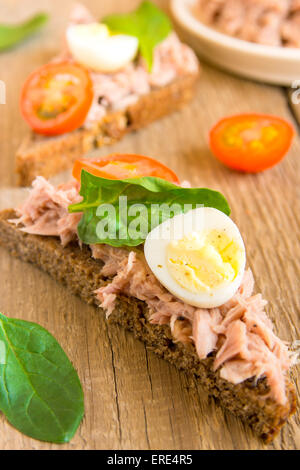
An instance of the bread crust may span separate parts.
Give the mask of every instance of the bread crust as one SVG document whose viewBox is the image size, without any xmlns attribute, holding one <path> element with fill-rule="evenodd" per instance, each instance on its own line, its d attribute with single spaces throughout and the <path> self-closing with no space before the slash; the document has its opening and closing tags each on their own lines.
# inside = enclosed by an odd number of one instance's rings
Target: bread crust
<svg viewBox="0 0 300 470">
<path fill-rule="evenodd" d="M 146 343 L 147 347 L 157 354 L 194 377 L 205 389 L 209 394 L 217 399 L 223 407 L 241 418 L 244 422 L 251 426 L 254 432 L 266 442 L 272 441 L 287 420 L 296 411 L 296 393 L 294 385 L 287 378 L 286 386 L 288 401 L 283 407 L 268 396 L 269 389 L 266 379 L 255 380 L 251 379 L 237 385 L 232 384 L 220 377 L 219 372 L 213 372 L 214 353 L 204 360 L 200 360 L 193 344 L 174 343 L 170 329 L 168 325 L 152 325 L 149 320 L 149 310 L 145 303 L 134 298 L 119 295 L 116 307 L 109 320 L 133 332 L 135 337 Z M 70 291 L 79 296 L 86 302 L 98 306 L 94 291 L 109 281 L 101 275 L 102 262 L 91 257 L 91 252 L 88 246 L 79 247 L 75 242 L 63 248 L 58 238 L 54 237 L 45 237 L 26 234 L 7 221 L 17 216 L 13 210 L 0 211 L 0 244 L 11 252 L 15 256 L 36 265 L 56 280 L 66 285 Z"/>
<path fill-rule="evenodd" d="M 75 160 L 91 150 L 107 145 L 113 144 L 127 134 L 146 126 L 156 120 L 181 108 L 192 99 L 199 74 L 195 73 L 180 77 L 165 87 L 154 89 L 148 94 L 141 96 L 137 102 L 123 110 L 115 112 L 109 112 L 100 122 L 96 123 L 89 129 L 82 128 L 61 136 L 47 137 L 31 132 L 23 141 L 16 153 L 16 172 L 18 176 L 18 186 L 29 186 L 36 176 L 50 177 L 59 172 L 71 168 Z"/>
</svg>

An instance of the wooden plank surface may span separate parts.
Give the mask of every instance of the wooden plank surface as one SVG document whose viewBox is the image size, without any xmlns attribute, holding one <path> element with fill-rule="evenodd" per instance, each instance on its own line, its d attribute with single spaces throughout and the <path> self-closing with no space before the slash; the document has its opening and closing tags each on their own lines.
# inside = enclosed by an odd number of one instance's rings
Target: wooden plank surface
<svg viewBox="0 0 300 470">
<path fill-rule="evenodd" d="M 52 445 L 27 438 L 14 429 L 0 415 L 0 449 L 261 449 L 265 448 L 239 420 L 224 412 L 182 373 L 147 351 L 144 346 L 119 328 L 107 326 L 100 309 L 89 307 L 35 268 L 10 257 L 4 250 L 0 250 L 0 310 L 9 316 L 38 322 L 51 331 L 60 342 L 77 369 L 85 391 L 85 418 L 72 442 L 67 445 Z M 300 207 L 299 203 L 300 141 L 298 136 L 287 158 L 275 168 L 259 175 L 243 175 L 229 171 L 213 158 L 207 147 L 207 132 L 216 120 L 229 113 L 252 111 L 273 113 L 292 120 L 284 91 L 279 88 L 262 85 L 233 77 L 205 65 L 194 101 L 181 112 L 168 117 L 133 135 L 128 136 L 121 142 L 108 149 L 101 149 L 100 154 L 115 151 L 142 153 L 155 157 L 172 167 L 184 179 L 189 179 L 193 185 L 204 186 L 223 191 L 232 208 L 232 216 L 239 226 L 246 243 L 248 260 L 256 279 L 257 287 L 269 301 L 268 310 L 281 337 L 289 341 L 300 338 L 299 297 L 300 288 L 299 245 Z M 14 188 L 14 156 L 16 148 L 27 129 L 18 112 L 18 98 L 21 84 L 31 70 L 49 60 L 58 49 L 71 4 L 71 0 L 2 0 L 0 4 L 0 20 L 18 20 L 39 9 L 46 9 L 51 12 L 51 21 L 41 33 L 16 49 L 0 55 L 0 78 L 7 84 L 7 105 L 0 105 L 0 208 L 13 205 L 24 196 L 24 191 Z M 269 449 L 300 449 L 299 414 L 296 414 Z M 83 0 L 98 17 L 112 11 L 124 11 L 136 5 L 138 0 L 111 0 L 107 2 L 96 0 Z M 293 374 L 299 391 L 299 374 L 296 368 Z M 168 1 L 157 1 L 165 8 Z"/>
</svg>

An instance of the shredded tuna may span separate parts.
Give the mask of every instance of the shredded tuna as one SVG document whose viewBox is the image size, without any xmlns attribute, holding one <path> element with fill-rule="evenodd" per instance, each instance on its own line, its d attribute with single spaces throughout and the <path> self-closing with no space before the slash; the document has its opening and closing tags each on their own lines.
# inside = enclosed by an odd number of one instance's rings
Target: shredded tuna
<svg viewBox="0 0 300 470">
<path fill-rule="evenodd" d="M 300 47 L 300 5 L 299 0 L 198 0 L 195 13 L 200 20 L 210 26 L 224 33 L 247 41 L 274 46 Z"/>
<path fill-rule="evenodd" d="M 148 75 L 144 68 L 131 63 L 127 67 L 120 71 L 113 74 L 104 74 L 92 72 L 91 75 L 94 88 L 94 101 L 92 105 L 87 118 L 87 123 L 96 120 L 101 120 L 108 110 L 116 111 L 135 103 L 139 97 L 150 92 L 150 86 L 148 82 Z"/>
<path fill-rule="evenodd" d="M 123 109 L 133 104 L 142 96 L 149 93 L 155 87 L 162 87 L 167 85 L 181 75 L 189 73 L 197 73 L 199 67 L 197 58 L 192 50 L 181 42 L 175 33 L 171 33 L 164 41 L 155 48 L 152 73 L 149 73 L 142 57 L 137 63 L 131 63 L 125 68 L 118 72 L 111 74 L 91 73 L 94 86 L 94 100 L 87 118 L 87 123 L 101 119 L 106 113 L 108 109 L 114 111 Z"/>
<path fill-rule="evenodd" d="M 109 273 L 112 279 L 109 284 L 97 290 L 96 295 L 108 316 L 113 312 L 118 294 L 123 294 L 137 298 L 146 302 L 150 310 L 150 322 L 158 324 L 169 324 L 175 341 L 188 342 L 193 341 L 200 359 L 205 359 L 212 351 L 217 351 L 214 366 L 215 370 L 219 369 L 221 377 L 235 384 L 253 377 L 259 378 L 266 375 L 270 388 L 270 395 L 277 401 L 282 404 L 286 403 L 285 386 L 285 375 L 292 363 L 291 355 L 286 344 L 279 339 L 273 332 L 273 325 L 264 310 L 266 303 L 262 298 L 260 294 L 252 295 L 254 284 L 253 276 L 250 270 L 245 271 L 243 282 L 235 296 L 228 302 L 219 308 L 209 309 L 201 309 L 185 304 L 167 291 L 159 282 L 150 271 L 142 253 L 131 252 L 126 254 L 124 248 L 121 254 L 115 254 L 114 258 L 121 256 L 120 264 L 111 262 L 104 244 L 102 248 L 97 254 L 93 249 L 93 255 L 104 262 L 103 273 L 106 269 L 106 263 L 109 262 Z M 120 249 L 109 247 L 109 253 Z"/>
<path fill-rule="evenodd" d="M 194 343 L 199 358 L 204 359 L 215 351 L 214 369 L 219 371 L 222 378 L 235 384 L 242 382 L 247 379 L 266 377 L 270 388 L 270 396 L 279 403 L 284 404 L 286 400 L 285 381 L 286 371 L 296 362 L 297 354 L 289 351 L 288 346 L 275 335 L 272 322 L 265 313 L 266 302 L 260 294 L 253 295 L 254 279 L 250 269 L 245 272 L 242 284 L 233 298 L 220 307 L 212 309 L 200 309 L 187 304 L 177 298 L 165 289 L 151 271 L 141 249 L 130 250 L 126 248 L 118 248 L 102 244 L 90 246 L 93 257 L 102 261 L 103 265 L 101 271 L 108 281 L 106 285 L 96 290 L 95 294 L 107 316 L 111 315 L 115 307 L 117 296 L 121 294 L 136 298 L 146 303 L 150 313 L 149 321 L 154 324 L 169 325 L 175 342 Z M 78 239 L 76 228 L 82 214 L 68 214 L 68 205 L 80 201 L 78 182 L 73 181 L 68 184 L 55 187 L 39 176 L 34 182 L 29 196 L 22 206 L 17 209 L 18 218 L 12 222 L 25 226 L 20 229 L 33 234 L 59 236 L 64 245 L 73 240 Z"/>
<path fill-rule="evenodd" d="M 154 88 L 166 86 L 178 77 L 184 74 L 196 74 L 199 69 L 199 62 L 191 48 L 181 42 L 175 32 L 172 32 L 166 39 L 156 46 L 154 51 L 153 66 L 151 73 L 149 73 L 145 62 L 141 57 L 136 61 L 132 62 L 123 69 L 114 73 L 105 73 L 91 72 L 94 90 L 94 99 L 85 122 L 86 127 L 91 126 L 94 122 L 101 121 L 108 111 L 115 111 L 124 109 L 129 106 L 134 104 L 141 96 L 147 94 Z M 83 5 L 77 4 L 72 11 L 70 16 L 69 25 L 80 24 L 82 23 L 87 24 L 97 21 Z M 63 49 L 59 56 L 54 59 L 54 61 L 72 59 L 65 40 Z"/>
<path fill-rule="evenodd" d="M 224 332 L 226 339 L 223 345 L 216 355 L 216 359 L 214 365 L 214 369 L 216 370 L 224 363 L 234 358 L 239 357 L 242 359 L 248 359 L 247 338 L 247 329 L 245 323 L 238 319 L 231 322 L 227 328 Z"/>
<path fill-rule="evenodd" d="M 218 309 L 195 309 L 195 310 L 192 322 L 193 332 L 193 340 L 195 344 L 197 353 L 200 358 L 206 358 L 208 354 L 215 350 L 217 346 L 218 338 L 218 334 L 216 334 L 214 330 L 214 326 L 218 325 L 221 319 L 221 315 Z"/>
<path fill-rule="evenodd" d="M 147 73 L 150 87 L 164 87 L 179 76 L 189 73 L 197 73 L 199 67 L 197 58 L 191 48 L 181 42 L 175 32 L 172 32 L 166 39 L 155 48 L 154 55 L 153 68 L 150 75 Z M 143 63 L 144 68 L 147 67 Z"/>
<path fill-rule="evenodd" d="M 59 236 L 63 245 L 64 245 L 77 238 L 77 225 L 82 215 L 81 213 L 76 213 L 72 214 L 68 213 L 68 206 L 73 203 L 79 202 L 82 198 L 78 193 L 79 189 L 79 185 L 75 180 L 67 184 L 61 185 L 56 188 L 42 177 L 38 177 L 33 182 L 32 189 L 27 199 L 16 211 L 18 218 L 10 221 L 18 225 L 21 224 L 25 226 L 21 230 L 27 233 L 39 235 L 52 236 Z"/>
<path fill-rule="evenodd" d="M 258 377 L 261 375 L 261 371 L 255 367 L 252 363 L 244 360 L 237 359 L 235 360 L 231 360 L 225 363 L 222 368 L 220 372 L 220 376 L 224 379 L 234 384 L 237 384 L 242 382 L 250 377 L 254 377 L 254 376 Z"/>
<path fill-rule="evenodd" d="M 114 276 L 118 271 L 121 264 L 124 260 L 127 260 L 129 252 L 126 248 L 120 248 L 116 250 L 115 248 L 108 245 L 99 244 L 97 245 L 91 245 L 90 247 L 92 251 L 92 256 L 96 259 L 101 259 L 104 263 L 104 265 L 101 272 L 103 276 L 108 277 Z"/>
</svg>

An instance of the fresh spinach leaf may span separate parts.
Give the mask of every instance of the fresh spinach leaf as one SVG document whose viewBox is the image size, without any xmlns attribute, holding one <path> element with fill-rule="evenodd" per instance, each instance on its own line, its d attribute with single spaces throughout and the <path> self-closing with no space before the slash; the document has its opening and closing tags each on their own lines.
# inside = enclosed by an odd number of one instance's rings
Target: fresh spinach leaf
<svg viewBox="0 0 300 470">
<path fill-rule="evenodd" d="M 37 31 L 46 23 L 48 19 L 48 15 L 45 13 L 39 13 L 28 20 L 20 24 L 14 25 L 10 25 L 0 24 L 0 51 L 10 48 L 14 46 Z"/>
<path fill-rule="evenodd" d="M 149 71 L 151 71 L 153 63 L 153 51 L 156 45 L 163 41 L 169 34 L 172 30 L 172 25 L 170 20 L 167 15 L 160 10 L 156 5 L 149 1 L 144 1 L 134 12 L 126 14 L 119 14 L 107 16 L 102 20 L 109 28 L 112 33 L 120 33 L 134 36 L 138 38 L 140 52 L 147 64 Z"/>
<path fill-rule="evenodd" d="M 78 376 L 70 361 L 54 337 L 46 330 L 37 324 L 22 320 L 9 318 L 0 313 L 0 336 L 1 352 L 0 371 L 0 408 L 10 423 L 21 432 L 36 439 L 57 443 L 68 443 L 75 433 L 82 419 L 84 413 L 83 392 Z"/>
<path fill-rule="evenodd" d="M 84 212 L 78 226 L 78 234 L 80 239 L 87 244 L 103 243 L 114 246 L 137 246 L 144 242 L 149 231 L 166 219 L 172 217 L 176 213 L 185 212 L 200 205 L 216 208 L 228 215 L 230 214 L 230 209 L 226 200 L 221 193 L 205 188 L 183 188 L 162 179 L 154 177 L 145 177 L 132 179 L 114 180 L 100 178 L 82 170 L 81 177 L 81 186 L 80 193 L 83 197 L 82 202 L 69 206 L 69 212 Z M 145 229 L 142 234 L 135 235 L 130 231 L 130 227 L 138 217 Z M 99 235 L 98 224 L 105 220 L 109 226 L 114 228 L 107 234 Z M 99 207 L 104 209 L 109 205 L 108 211 L 99 215 Z M 127 210 L 125 215 L 122 205 L 125 196 Z M 134 214 L 136 208 L 140 215 Z"/>
</svg>

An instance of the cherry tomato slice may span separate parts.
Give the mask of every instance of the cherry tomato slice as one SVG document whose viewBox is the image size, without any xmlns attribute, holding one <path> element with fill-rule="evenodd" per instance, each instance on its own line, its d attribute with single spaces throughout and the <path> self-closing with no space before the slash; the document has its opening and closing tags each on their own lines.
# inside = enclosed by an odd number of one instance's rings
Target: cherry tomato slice
<svg viewBox="0 0 300 470">
<path fill-rule="evenodd" d="M 260 114 L 242 114 L 224 118 L 217 123 L 210 131 L 210 147 L 213 154 L 222 162 L 229 167 L 236 170 L 247 172 L 259 172 L 271 167 L 278 163 L 284 157 L 291 145 L 295 133 L 292 125 L 283 119 L 275 116 Z"/>
<path fill-rule="evenodd" d="M 24 85 L 22 91 L 20 104 L 23 117 L 34 131 L 41 134 L 50 136 L 70 132 L 80 127 L 84 122 L 93 100 L 93 85 L 88 71 L 79 65 L 71 62 L 51 63 L 41 67 L 35 71 L 29 76 Z"/>
<path fill-rule="evenodd" d="M 179 184 L 179 180 L 175 173 L 162 163 L 149 157 L 132 154 L 114 154 L 103 157 L 95 158 L 90 159 L 84 158 L 75 161 L 73 169 L 73 177 L 80 181 L 82 168 L 93 175 L 109 179 L 119 179 L 136 178 L 144 176 L 151 176 L 161 178 L 174 183 Z"/>
</svg>

